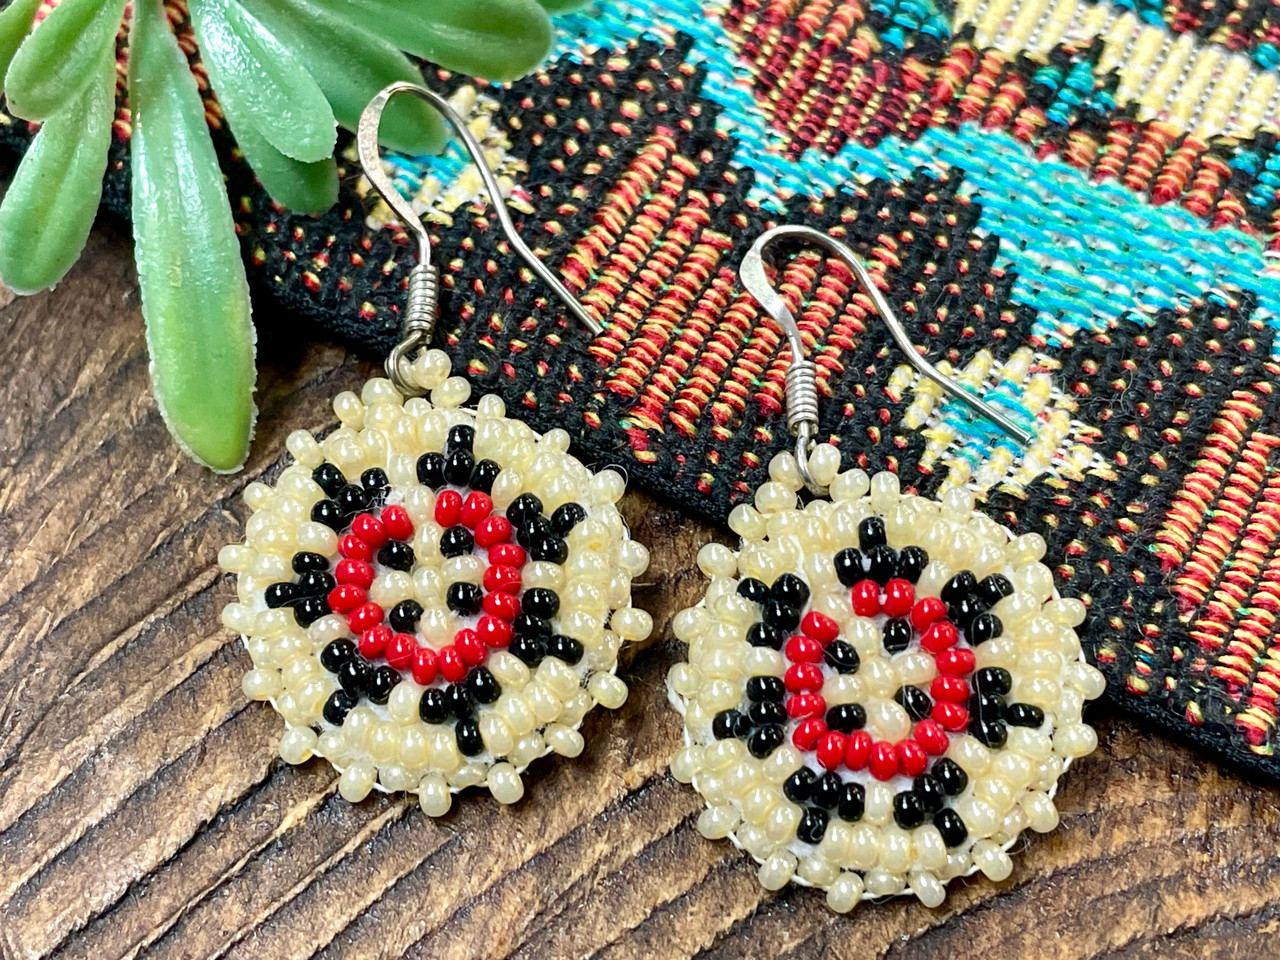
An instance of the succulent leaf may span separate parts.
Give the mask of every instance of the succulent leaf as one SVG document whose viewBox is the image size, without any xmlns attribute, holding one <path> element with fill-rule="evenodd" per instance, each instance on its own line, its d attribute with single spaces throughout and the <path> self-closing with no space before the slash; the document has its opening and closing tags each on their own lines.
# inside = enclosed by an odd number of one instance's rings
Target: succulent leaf
<svg viewBox="0 0 1280 960">
<path fill-rule="evenodd" d="M 104 55 L 114 49 L 126 0 L 62 0 L 20 44 L 5 75 L 5 92 L 10 112 L 27 120 L 37 121 L 45 119 L 81 93 L 95 75 Z"/>
<path fill-rule="evenodd" d="M 13 0 L 0 14 L 0 89 L 3 89 L 3 79 L 17 50 L 32 28 L 41 0 Z"/>
</svg>

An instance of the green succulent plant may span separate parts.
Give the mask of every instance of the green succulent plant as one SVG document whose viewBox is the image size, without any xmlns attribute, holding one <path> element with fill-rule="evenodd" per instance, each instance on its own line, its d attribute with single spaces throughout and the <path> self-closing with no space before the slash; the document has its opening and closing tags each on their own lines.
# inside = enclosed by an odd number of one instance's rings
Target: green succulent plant
<svg viewBox="0 0 1280 960">
<path fill-rule="evenodd" d="M 90 0 L 13 0 L 0 14 L 0 77 L 9 112 L 40 124 L 0 205 L 0 277 L 14 292 L 30 293 L 50 287 L 63 277 L 81 253 L 99 204 L 116 111 L 117 43 L 127 19 L 127 100 L 131 121 L 132 220 L 154 395 L 169 430 L 191 456 L 219 472 L 242 466 L 253 427 L 254 341 L 248 286 L 225 186 L 197 84 L 177 36 L 163 0 Z M 536 0 L 188 0 L 191 26 L 214 93 L 242 154 L 274 201 L 301 213 L 321 213 L 337 200 L 336 127 L 354 129 L 364 105 L 383 85 L 422 77 L 406 53 L 463 73 L 503 82 L 528 72 L 548 53 L 553 35 L 548 13 Z M 389 108 L 381 131 L 387 146 L 413 154 L 439 153 L 448 140 L 442 120 L 423 103 L 404 97 Z M 546 9 L 580 7 L 584 0 L 545 0 Z"/>
</svg>

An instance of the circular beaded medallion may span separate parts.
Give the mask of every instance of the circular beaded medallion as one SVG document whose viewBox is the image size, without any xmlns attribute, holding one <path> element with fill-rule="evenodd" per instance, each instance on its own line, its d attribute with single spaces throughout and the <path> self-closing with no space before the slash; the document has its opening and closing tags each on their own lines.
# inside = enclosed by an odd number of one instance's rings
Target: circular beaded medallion
<svg viewBox="0 0 1280 960">
<path fill-rule="evenodd" d="M 414 381 L 431 396 L 404 400 L 389 380 L 370 379 L 360 396 L 344 392 L 333 403 L 342 426 L 321 441 L 299 430 L 286 443 L 296 462 L 283 470 L 274 488 L 255 482 L 244 493 L 251 509 L 244 544 L 224 547 L 218 562 L 237 577 L 238 599 L 223 610 L 223 623 L 244 636 L 254 666 L 243 679 L 246 696 L 271 702 L 287 723 L 279 754 L 292 764 L 323 755 L 340 771 L 339 791 L 351 802 L 375 789 L 417 792 L 423 811 L 436 816 L 448 811 L 451 792 L 484 783 L 500 802 L 513 803 L 523 795 L 522 770 L 548 751 L 574 757 L 584 748 L 578 726 L 594 704 L 617 709 L 628 694 L 615 672 L 620 645 L 649 635 L 650 615 L 630 606 L 632 578 L 647 569 L 647 549 L 630 539 L 616 504 L 626 484 L 617 471 L 591 472 L 567 452 L 569 436 L 561 429 L 539 436 L 525 423 L 506 417 L 501 399 L 485 395 L 473 411 L 462 407 L 471 393 L 466 379 L 449 376 L 449 359 L 440 351 L 427 351 L 412 364 Z"/>
<path fill-rule="evenodd" d="M 1017 536 L 975 509 L 970 492 L 953 488 L 938 502 L 900 493 L 896 475 L 853 470 L 834 476 L 840 457 L 830 446 L 816 450 L 810 462 L 830 485 L 831 497 L 797 505 L 800 476 L 791 454 L 776 457 L 753 505 L 735 507 L 729 524 L 743 540 L 738 553 L 718 544 L 705 546 L 697 559 L 711 581 L 703 602 L 676 615 L 674 630 L 689 647 L 688 660 L 672 667 L 667 682 L 672 703 L 684 716 L 685 745 L 671 762 L 674 776 L 693 785 L 708 803 L 697 824 L 707 838 L 728 837 L 760 861 L 759 879 L 770 890 L 793 881 L 826 889 L 829 907 L 843 913 L 865 898 L 912 892 L 929 907 L 942 903 L 946 881 L 978 870 L 998 881 L 1012 870 L 1007 851 L 1024 828 L 1047 832 L 1059 823 L 1052 796 L 1069 761 L 1094 750 L 1097 736 L 1080 720 L 1084 702 L 1103 693 L 1104 679 L 1083 657 L 1075 628 L 1085 617 L 1082 602 L 1057 596 L 1039 534 Z"/>
</svg>

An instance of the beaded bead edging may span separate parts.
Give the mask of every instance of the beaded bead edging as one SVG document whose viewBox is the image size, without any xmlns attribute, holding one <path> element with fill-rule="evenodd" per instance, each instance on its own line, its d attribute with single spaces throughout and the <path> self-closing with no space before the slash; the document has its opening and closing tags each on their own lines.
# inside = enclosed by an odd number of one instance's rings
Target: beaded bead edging
<svg viewBox="0 0 1280 960">
<path fill-rule="evenodd" d="M 237 600 L 223 608 L 222 622 L 242 636 L 254 665 L 243 678 L 246 696 L 269 702 L 287 723 L 279 754 L 291 764 L 322 755 L 340 772 L 339 793 L 354 803 L 373 790 L 415 792 L 425 813 L 438 816 L 449 810 L 451 793 L 483 783 L 501 803 L 515 803 L 524 793 L 521 775 L 531 761 L 552 752 L 575 757 L 585 746 L 578 727 L 595 704 L 616 710 L 627 699 L 626 685 L 615 676 L 620 645 L 649 636 L 652 618 L 630 605 L 631 581 L 648 567 L 648 550 L 631 539 L 616 505 L 626 486 L 622 475 L 609 469 L 593 474 L 568 452 L 569 436 L 560 429 L 539 436 L 524 422 L 508 418 L 501 398 L 485 395 L 471 411 L 468 381 L 451 375 L 448 356 L 432 349 L 414 361 L 411 376 L 429 397 L 404 398 L 387 379 L 370 379 L 359 397 L 348 391 L 333 400 L 340 427 L 321 441 L 299 430 L 286 441 L 295 463 L 284 469 L 274 487 L 254 482 L 244 492 L 251 509 L 244 543 L 222 548 L 218 563 L 237 578 Z"/>
<path fill-rule="evenodd" d="M 819 447 L 810 460 L 832 497 L 797 506 L 801 477 L 791 454 L 776 456 L 753 504 L 734 508 L 729 525 L 742 539 L 739 551 L 711 543 L 698 554 L 699 567 L 712 579 L 702 602 L 677 614 L 672 626 L 690 654 L 668 672 L 668 699 L 684 719 L 684 746 L 672 760 L 673 776 L 694 786 L 707 802 L 697 827 L 708 838 L 727 838 L 757 859 L 761 884 L 774 891 L 789 882 L 826 889 L 828 906 L 843 913 L 864 899 L 911 893 L 930 907 L 942 904 L 947 881 L 979 871 L 999 881 L 1013 869 L 1008 853 L 1024 829 L 1053 830 L 1059 818 L 1051 800 L 1070 761 L 1095 749 L 1097 735 L 1080 720 L 1085 701 L 1103 693 L 1104 677 L 1085 661 L 1075 630 L 1086 614 L 1081 601 L 1061 598 L 1042 559 L 1046 544 L 1036 533 L 1018 537 L 976 509 L 967 489 L 952 489 L 938 502 L 901 493 L 895 474 L 839 470 L 837 450 Z"/>
</svg>

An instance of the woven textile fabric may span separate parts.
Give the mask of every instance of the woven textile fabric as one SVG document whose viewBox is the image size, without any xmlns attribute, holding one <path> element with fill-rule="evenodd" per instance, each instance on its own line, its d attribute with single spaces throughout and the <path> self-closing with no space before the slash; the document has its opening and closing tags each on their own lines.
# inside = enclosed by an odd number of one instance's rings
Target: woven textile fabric
<svg viewBox="0 0 1280 960">
<path fill-rule="evenodd" d="M 715 523 L 766 478 L 769 458 L 789 445 L 783 414 L 784 339 L 736 282 L 736 265 L 757 234 L 773 223 L 805 223 L 844 238 L 858 250 L 925 355 L 1024 425 L 1036 438 L 1024 451 L 914 375 L 845 267 L 804 249 L 778 259 L 777 283 L 797 314 L 820 373 L 823 436 L 839 444 L 848 464 L 897 470 L 906 486 L 930 495 L 966 483 L 1001 522 L 1045 535 L 1062 590 L 1089 602 L 1085 648 L 1107 675 L 1113 701 L 1251 771 L 1274 779 L 1280 667 L 1280 396 L 1277 392 L 1280 222 L 1279 7 L 1257 2 L 971 0 L 945 7 L 932 0 L 634 0 L 560 18 L 558 50 L 542 72 L 501 89 L 428 70 L 426 79 L 470 112 L 512 190 L 508 202 L 524 236 L 608 324 L 593 341 L 510 254 L 462 157 L 389 157 L 403 190 L 419 199 L 440 250 L 444 292 L 437 338 L 479 388 L 498 392 L 537 428 L 566 427 L 587 461 L 623 464 L 634 482 Z M 274 209 L 224 143 L 238 224 L 255 286 L 325 329 L 381 353 L 396 341 L 412 246 L 369 198 L 350 163 L 339 207 L 317 220 Z M 127 213 L 127 113 L 122 110 L 106 202 Z M 0 136 L 19 149 L 31 131 L 11 122 Z"/>
</svg>

